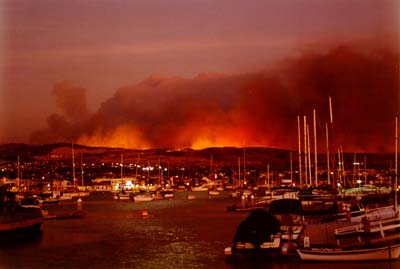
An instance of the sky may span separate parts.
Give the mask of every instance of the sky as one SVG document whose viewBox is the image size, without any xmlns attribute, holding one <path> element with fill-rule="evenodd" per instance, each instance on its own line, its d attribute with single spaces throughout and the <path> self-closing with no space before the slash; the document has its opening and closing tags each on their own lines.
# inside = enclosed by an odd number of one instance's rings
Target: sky
<svg viewBox="0 0 400 269">
<path fill-rule="evenodd" d="M 46 143 L 68 141 L 94 146 L 112 146 L 136 148 L 163 147 L 172 148 L 222 146 L 267 146 L 293 149 L 297 147 L 297 117 L 307 115 L 312 134 L 312 111 L 317 108 L 319 145 L 323 142 L 325 122 L 329 121 L 328 97 L 332 96 L 335 119 L 335 140 L 349 150 L 368 151 L 390 151 L 395 116 L 399 111 L 399 91 L 400 3 L 395 0 L 274 0 L 246 1 L 178 0 L 114 1 L 68 0 L 0 0 L 0 78 L 1 82 L 0 103 L 0 143 Z"/>
</svg>

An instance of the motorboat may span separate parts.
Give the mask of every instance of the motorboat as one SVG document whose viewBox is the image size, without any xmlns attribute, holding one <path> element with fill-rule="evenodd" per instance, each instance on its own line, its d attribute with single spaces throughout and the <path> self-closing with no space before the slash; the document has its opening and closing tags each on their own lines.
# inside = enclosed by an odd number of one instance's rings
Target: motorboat
<svg viewBox="0 0 400 269">
<path fill-rule="evenodd" d="M 117 201 L 124 200 L 133 200 L 134 198 L 134 197 L 133 193 L 129 192 L 121 191 L 122 192 L 118 192 L 114 193 L 113 198 L 115 200 L 119 200 Z"/>
<path fill-rule="evenodd" d="M 166 199 L 173 199 L 174 197 L 174 191 L 171 189 L 167 189 L 163 191 L 163 198 Z"/>
<path fill-rule="evenodd" d="M 237 229 L 233 241 L 233 245 L 225 248 L 224 251 L 226 262 L 234 261 L 245 257 L 267 259 L 276 259 L 292 257 L 292 252 L 288 252 L 289 245 L 287 242 L 283 242 L 281 231 L 281 223 L 275 216 L 263 209 L 255 209 L 240 224 Z"/>
<path fill-rule="evenodd" d="M 297 240 L 303 229 L 304 218 L 303 217 L 303 210 L 302 205 L 300 200 L 296 199 L 280 199 L 276 200 L 272 200 L 269 206 L 269 213 L 278 219 L 281 223 L 281 227 L 282 239 L 286 241 L 293 241 Z"/>
<path fill-rule="evenodd" d="M 146 202 L 151 201 L 153 200 L 153 196 L 149 193 L 138 193 L 140 194 L 136 194 L 133 196 L 133 200 L 136 202 Z"/>
</svg>

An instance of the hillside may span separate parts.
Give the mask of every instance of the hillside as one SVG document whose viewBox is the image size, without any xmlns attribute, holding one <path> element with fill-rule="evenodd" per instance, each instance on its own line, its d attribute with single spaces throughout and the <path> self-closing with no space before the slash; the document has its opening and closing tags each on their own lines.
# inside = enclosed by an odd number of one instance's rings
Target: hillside
<svg viewBox="0 0 400 269">
<path fill-rule="evenodd" d="M 208 148 L 200 150 L 186 149 L 179 150 L 157 149 L 138 150 L 130 149 L 95 147 L 90 147 L 79 145 L 74 145 L 74 152 L 75 158 L 84 158 L 86 162 L 102 162 L 107 163 L 116 162 L 120 162 L 122 155 L 124 163 L 134 163 L 138 161 L 142 162 L 146 161 L 153 164 L 159 163 L 168 163 L 172 166 L 192 167 L 199 166 L 210 166 L 212 158 L 213 165 L 229 167 L 238 167 L 239 158 L 242 165 L 244 156 L 245 156 L 246 166 L 250 168 L 265 168 L 269 164 L 272 169 L 279 170 L 290 170 L 290 150 L 257 147 L 241 148 L 230 147 L 212 148 Z M 58 143 L 56 144 L 30 145 L 26 144 L 5 144 L 0 146 L 0 160 L 3 162 L 15 162 L 19 155 L 21 162 L 34 161 L 58 160 L 70 162 L 72 158 L 72 151 L 71 144 L 65 143 Z M 362 153 L 357 153 L 357 161 L 363 163 L 365 158 L 368 168 L 383 169 L 387 169 L 394 166 L 394 154 Z M 345 162 L 346 166 L 352 165 L 354 158 L 354 153 L 345 153 Z M 318 157 L 321 167 L 326 165 L 326 155 L 321 153 Z M 296 167 L 298 163 L 298 156 L 297 152 L 292 152 L 293 167 Z"/>
</svg>

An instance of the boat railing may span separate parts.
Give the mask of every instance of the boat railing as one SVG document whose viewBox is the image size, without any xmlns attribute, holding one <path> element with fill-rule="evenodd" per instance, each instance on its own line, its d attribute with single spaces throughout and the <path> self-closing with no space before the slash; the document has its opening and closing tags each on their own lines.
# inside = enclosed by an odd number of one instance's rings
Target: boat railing
<svg viewBox="0 0 400 269">
<path fill-rule="evenodd" d="M 316 201 L 314 200 L 323 201 L 334 201 L 337 197 L 337 195 L 335 194 L 299 194 L 298 196 L 300 200 L 305 201 Z"/>
<path fill-rule="evenodd" d="M 400 218 L 398 217 L 394 217 L 396 218 L 391 218 L 387 219 L 370 221 L 365 221 L 361 223 L 354 225 L 338 228 L 334 230 L 335 237 L 336 236 L 343 236 L 347 235 L 365 233 L 365 232 L 370 233 L 375 233 L 379 232 L 383 238 L 385 235 L 385 231 L 400 229 Z"/>
<path fill-rule="evenodd" d="M 394 218 L 387 219 L 383 220 L 375 221 L 368 222 L 367 227 L 364 227 L 365 231 L 368 232 L 373 233 L 380 232 L 382 237 L 386 236 L 385 235 L 384 231 L 399 229 L 400 227 L 400 220 L 399 216 Z"/>
</svg>

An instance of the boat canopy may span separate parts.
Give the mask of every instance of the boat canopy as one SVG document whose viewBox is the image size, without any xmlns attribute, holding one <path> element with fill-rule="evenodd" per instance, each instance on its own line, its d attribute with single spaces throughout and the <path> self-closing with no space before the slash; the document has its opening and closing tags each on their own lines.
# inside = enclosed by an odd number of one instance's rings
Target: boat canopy
<svg viewBox="0 0 400 269">
<path fill-rule="evenodd" d="M 291 214 L 289 213 L 301 215 L 303 214 L 303 210 L 302 205 L 300 200 L 296 199 L 278 199 L 276 200 L 272 200 L 269 207 L 269 211 L 272 215 L 281 214 Z"/>
</svg>

